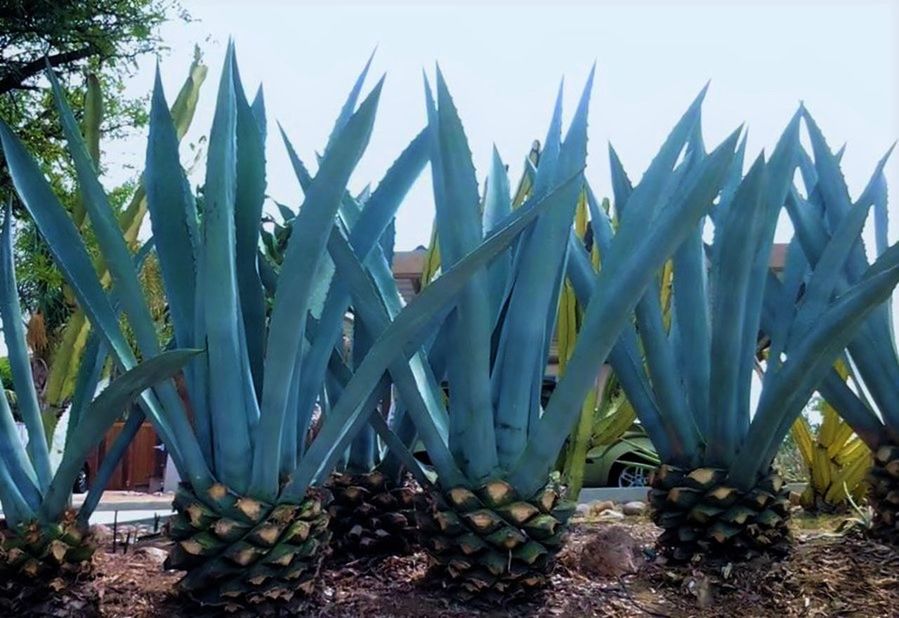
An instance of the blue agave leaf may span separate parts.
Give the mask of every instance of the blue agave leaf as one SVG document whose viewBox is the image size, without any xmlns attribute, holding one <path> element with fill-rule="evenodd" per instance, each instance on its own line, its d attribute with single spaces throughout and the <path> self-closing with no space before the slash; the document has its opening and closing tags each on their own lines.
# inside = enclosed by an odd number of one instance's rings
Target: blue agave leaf
<svg viewBox="0 0 899 618">
<path fill-rule="evenodd" d="M 747 489 L 755 483 L 760 468 L 768 466 L 783 437 L 821 379 L 830 369 L 834 360 L 848 343 L 868 315 L 887 298 L 899 280 L 899 265 L 866 277 L 838 299 L 822 314 L 815 327 L 789 356 L 771 387 L 763 390 L 749 433 L 737 456 L 729 478 L 738 488 Z M 758 456 L 764 452 L 764 459 Z"/>
<path fill-rule="evenodd" d="M 701 226 L 696 227 L 673 256 L 673 316 L 681 341 L 673 347 L 677 356 L 676 362 L 682 373 L 687 406 L 691 409 L 699 430 L 704 435 L 708 435 L 710 414 L 708 387 L 711 373 L 711 329 L 709 311 L 709 291 Z"/>
<path fill-rule="evenodd" d="M 717 195 L 732 157 L 737 138 L 735 133 L 704 160 L 690 187 L 685 189 L 679 202 L 663 210 L 655 224 L 647 229 L 645 221 L 633 216 L 625 217 L 597 280 L 594 294 L 586 310 L 581 331 L 567 370 L 557 386 L 540 421 L 540 426 L 508 477 L 509 482 L 523 495 L 533 495 L 545 482 L 546 476 L 579 414 L 580 404 L 593 383 L 600 365 L 614 346 L 631 313 L 657 271 L 706 212 Z M 628 208 L 654 210 L 634 201 L 640 192 L 639 186 L 628 201 Z M 654 184 L 660 181 L 648 172 L 640 186 L 649 178 Z"/>
<path fill-rule="evenodd" d="M 413 300 L 378 338 L 367 356 L 344 391 L 340 401 L 330 412 L 318 436 L 292 476 L 292 480 L 282 491 L 282 500 L 297 500 L 304 494 L 311 480 L 329 471 L 354 433 L 366 420 L 361 412 L 387 367 L 397 359 L 397 349 L 417 350 L 428 326 L 432 326 L 435 315 L 443 313 L 468 282 L 473 274 L 479 271 L 501 252 L 541 214 L 554 204 L 553 192 L 547 198 L 517 210 L 509 223 L 492 235 L 454 266 L 448 269 Z M 456 482 L 464 483 L 465 476 L 459 471 L 452 475 L 455 462 L 448 456 L 442 479 L 451 486 Z M 418 428 L 425 440 L 424 433 L 434 419 L 424 418 Z M 440 449 L 431 453 L 432 462 Z"/>
<path fill-rule="evenodd" d="M 868 215 L 870 203 L 857 202 L 850 210 L 836 228 L 834 233 L 822 252 L 807 283 L 792 326 L 786 348 L 787 352 L 798 345 L 814 326 L 820 315 L 829 304 L 836 288 L 843 268 L 855 241 L 861 233 Z"/>
<path fill-rule="evenodd" d="M 186 177 L 179 161 L 177 137 L 163 90 L 160 73 L 157 68 L 150 112 L 150 124 L 144 181 L 153 234 L 158 250 L 159 262 L 176 341 L 183 346 L 194 345 L 193 323 L 196 287 L 195 249 L 199 242 L 196 206 Z"/>
<path fill-rule="evenodd" d="M 680 419 L 683 426 L 689 417 L 688 400 L 680 391 L 678 364 L 663 325 L 658 285 L 657 281 L 649 286 L 649 290 L 637 304 L 636 313 L 638 326 L 645 351 L 654 397 L 647 396 L 650 386 L 645 378 L 637 351 L 636 334 L 630 326 L 626 324 L 621 340 L 611 354 L 610 359 L 620 376 L 623 386 L 635 393 L 643 417 L 649 417 L 649 425 L 657 436 L 665 423 L 654 417 L 658 412 L 656 400 L 671 418 Z M 633 189 L 612 148 L 609 159 L 613 160 L 613 182 L 616 204 L 627 204 Z M 597 234 L 602 250 L 607 253 L 611 252 L 611 228 Z M 591 218 L 595 221 L 601 221 L 605 218 L 591 193 Z M 701 422 L 703 410 L 701 398 L 693 409 L 694 416 L 700 419 L 700 430 L 704 429 Z M 697 236 L 701 239 L 700 225 L 685 240 L 684 244 L 694 243 Z M 703 364 L 702 359 L 693 357 L 691 361 L 700 372 Z M 672 444 L 682 443 L 680 439 L 670 439 L 666 434 L 666 441 Z M 682 177 L 682 173 L 673 175 L 668 182 L 669 187 L 675 184 L 674 175 Z M 701 357 L 702 338 L 696 342 Z M 701 313 L 690 317 L 697 320 L 703 318 Z M 683 272 L 681 282 L 685 282 L 686 276 Z M 707 386 L 703 390 L 707 401 Z M 665 434 L 673 433 L 668 428 Z"/>
<path fill-rule="evenodd" d="M 484 233 L 489 233 L 498 227 L 503 220 L 511 214 L 512 208 L 508 175 L 504 163 L 494 145 L 490 174 L 488 178 L 484 202 L 483 225 Z M 491 306 L 493 315 L 498 316 L 506 297 L 506 292 L 510 283 L 511 259 L 511 253 L 507 252 L 496 259 L 489 267 L 489 287 L 491 295 Z"/>
<path fill-rule="evenodd" d="M 852 203 L 839 164 L 839 158 L 831 153 L 820 130 L 807 110 L 803 109 L 803 115 L 812 145 L 815 159 L 815 165 L 818 176 L 817 188 L 821 193 L 825 207 L 825 212 L 830 230 L 834 230 L 838 224 L 849 211 Z M 851 251 L 849 260 L 846 265 L 851 281 L 858 281 L 868 264 L 865 254 L 863 242 L 859 236 Z"/>
<path fill-rule="evenodd" d="M 741 327 L 742 331 L 741 352 L 737 358 L 740 365 L 738 381 L 737 428 L 744 433 L 750 422 L 750 402 L 751 386 L 765 286 L 778 218 L 795 175 L 799 145 L 800 113 L 796 112 L 775 147 L 767 166 L 768 179 L 757 251 L 752 258 L 746 297 L 747 302 Z"/>
<path fill-rule="evenodd" d="M 32 520 L 40 504 L 41 496 L 36 473 L 25 447 L 22 443 L 5 392 L 0 397 L 0 502 L 4 509 L 4 516 L 9 525 L 19 517 Z"/>
<path fill-rule="evenodd" d="M 625 209 L 627 199 L 633 190 L 633 186 L 624 168 L 616 151 L 610 143 L 609 146 L 609 154 L 611 173 L 611 179 L 615 210 L 620 218 Z"/>
<path fill-rule="evenodd" d="M 40 490 L 45 491 L 49 485 L 52 473 L 49 456 L 48 441 L 45 432 L 39 403 L 36 394 L 24 329 L 24 324 L 19 303 L 13 257 L 12 210 L 8 201 L 5 208 L 2 232 L 0 239 L 0 313 L 2 317 L 3 335 L 6 347 L 20 414 L 27 429 L 28 435 L 27 450 L 33 464 Z M 5 398 L 5 393 L 0 393 L 0 398 Z"/>
<path fill-rule="evenodd" d="M 830 371 L 817 387 L 823 397 L 833 406 L 852 428 L 855 433 L 874 451 L 884 444 L 886 440 L 899 441 L 899 431 L 894 427 L 884 425 L 879 417 L 867 406 L 835 371 Z"/>
<path fill-rule="evenodd" d="M 361 267 L 356 259 L 352 259 L 354 254 L 348 253 L 344 239 L 334 230 L 329 241 L 329 249 L 344 273 L 354 277 L 354 308 L 367 323 L 373 340 L 379 337 L 389 324 L 402 310 L 403 302 L 396 287 L 392 272 L 385 262 L 369 258 L 367 270 L 364 277 L 359 271 Z M 439 450 L 448 440 L 448 419 L 442 400 L 442 390 L 420 352 L 412 355 L 409 361 L 399 358 L 390 364 L 389 370 L 399 396 L 403 399 L 410 414 L 417 418 L 427 418 L 434 427 L 425 430 L 429 437 L 426 443 Z M 370 288 L 360 282 L 369 277 L 377 295 L 372 295 Z M 439 446 L 433 440 L 439 440 Z"/>
<path fill-rule="evenodd" d="M 409 447 L 410 443 L 404 439 L 400 433 L 394 432 L 385 420 L 379 414 L 372 414 L 370 418 L 371 425 L 384 442 L 388 449 L 385 458 L 392 457 L 415 477 L 417 482 L 424 488 L 433 485 L 430 480 L 425 474 L 419 461 L 413 457 Z"/>
<path fill-rule="evenodd" d="M 79 440 L 70 442 L 64 452 L 59 466 L 42 504 L 41 513 L 46 521 L 56 521 L 52 518 L 63 512 L 70 499 L 72 486 L 90 451 L 98 444 L 114 421 L 121 416 L 126 407 L 142 392 L 161 381 L 172 377 L 193 357 L 202 351 L 198 350 L 176 350 L 162 353 L 143 362 L 116 379 L 87 407 L 75 430 Z"/>
<path fill-rule="evenodd" d="M 351 245 L 366 264 L 379 261 L 376 239 L 381 236 L 414 182 L 421 173 L 427 161 L 429 142 L 426 130 L 418 134 L 401 154 L 382 179 L 350 232 Z M 322 309 L 318 336 L 312 341 L 312 345 L 304 360 L 299 389 L 300 395 L 297 424 L 304 432 L 310 418 L 318 386 L 323 379 L 331 349 L 340 337 L 344 316 L 351 299 L 347 286 L 337 277 L 328 288 Z M 295 171 L 305 191 L 312 179 L 287 141 L 288 148 Z"/>
<path fill-rule="evenodd" d="M 11 526 L 33 520 L 40 505 L 41 496 L 37 486 L 36 476 L 18 434 L 12 414 L 5 396 L 0 398 L 0 465 L 0 504 L 3 508 L 6 525 Z"/>
<path fill-rule="evenodd" d="M 729 358 L 740 359 L 742 340 L 742 328 L 733 326 L 745 324 L 752 265 L 761 244 L 766 212 L 767 168 L 761 155 L 750 168 L 716 234 L 715 243 L 721 243 L 713 276 L 711 357 L 715 359 Z M 732 459 L 739 443 L 740 429 L 740 361 L 730 363 L 717 362 L 712 365 L 709 398 L 710 409 L 715 411 L 710 420 L 709 453 L 713 462 L 727 465 Z"/>
<path fill-rule="evenodd" d="M 18 194 L 45 238 L 57 264 L 62 271 L 93 326 L 101 332 L 105 342 L 119 364 L 127 370 L 136 365 L 136 360 L 122 333 L 117 316 L 95 273 L 90 257 L 78 232 L 37 165 L 5 123 L 0 122 L 0 137 L 6 162 Z M 210 474 L 189 423 L 181 410 L 161 408 L 153 397 L 145 393 L 141 398 L 169 452 L 198 488 L 210 481 Z"/>
<path fill-rule="evenodd" d="M 456 395 L 450 400 L 450 447 L 460 460 L 466 462 L 466 474 L 472 478 L 487 478 L 497 466 L 496 443 L 492 418 L 483 411 L 492 409 L 490 381 L 490 364 L 492 317 L 486 272 L 480 272 L 473 275 L 464 291 L 451 326 L 456 349 L 465 354 L 451 354 L 448 359 L 449 382 Z M 429 125 L 432 138 L 431 166 L 434 188 L 437 226 L 443 269 L 449 268 L 482 242 L 482 231 L 477 182 L 466 137 L 456 109 L 442 75 L 438 69 L 436 107 L 426 81 L 426 97 Z"/>
<path fill-rule="evenodd" d="M 149 356 L 160 352 L 154 325 L 126 244 L 114 212 L 110 206 L 104 190 L 98 179 L 95 167 L 81 135 L 79 126 L 65 99 L 58 81 L 52 71 L 48 71 L 47 75 L 52 87 L 68 149 L 74 163 L 83 202 L 90 217 L 93 230 L 115 284 L 117 293 L 142 351 Z"/>
<path fill-rule="evenodd" d="M 259 414 L 241 334 L 242 326 L 236 269 L 235 216 L 237 153 L 236 149 L 237 115 L 234 86 L 233 49 L 229 46 L 221 79 L 210 136 L 204 196 L 203 231 L 203 272 L 198 281 L 204 288 L 205 305 L 204 318 L 210 376 L 215 376 L 215 387 L 209 389 L 209 406 L 213 427 L 229 427 L 228 431 L 214 434 L 214 467 L 219 480 L 239 493 L 247 491 L 249 480 L 248 462 L 253 456 L 250 428 Z"/>
<path fill-rule="evenodd" d="M 772 301 L 774 305 L 771 311 L 773 322 L 765 328 L 771 341 L 768 357 L 768 367 L 775 370 L 779 367 L 787 342 L 790 330 L 795 318 L 797 301 L 801 287 L 810 272 L 810 268 L 797 238 L 795 236 L 788 246 L 786 257 L 782 285 L 773 273 L 769 273 L 767 283 L 778 282 L 778 292 L 775 296 L 767 291 L 764 298 L 765 303 Z M 775 371 L 771 371 L 765 378 L 775 375 Z"/>
<path fill-rule="evenodd" d="M 323 158 L 319 170 L 308 191 L 293 226 L 280 274 L 271 317 L 266 356 L 261 416 L 256 444 L 280 444 L 286 415 L 295 358 L 303 336 L 315 274 L 324 257 L 326 243 L 350 175 L 364 152 L 371 134 L 383 79 L 376 86 L 349 120 Z M 277 449 L 258 448 L 254 453 L 251 487 L 262 497 L 274 497 L 278 492 L 279 453 Z"/>
<path fill-rule="evenodd" d="M 559 174 L 557 168 L 561 145 L 562 106 L 564 79 L 559 87 L 550 123 L 535 173 L 532 195 L 537 198 L 543 197 L 554 184 Z"/>
<path fill-rule="evenodd" d="M 251 106 L 252 113 L 257 123 L 259 131 L 262 136 L 264 141 L 267 131 L 267 124 L 265 112 L 265 106 L 263 88 L 260 83 Z"/>
<path fill-rule="evenodd" d="M 484 201 L 483 226 L 484 233 L 488 234 L 499 226 L 503 220 L 511 214 L 512 209 L 508 174 L 504 163 L 498 151 L 494 145 L 492 152 L 491 168 Z"/>
<path fill-rule="evenodd" d="M 325 153 L 330 148 L 346 125 L 354 112 L 366 78 L 370 69 L 377 47 L 372 51 L 361 72 L 357 78 L 341 110 L 330 135 L 325 149 Z"/>
<path fill-rule="evenodd" d="M 396 226 L 395 218 L 394 220 L 393 218 L 381 237 L 379 243 L 383 253 L 385 262 L 392 266 L 395 252 Z"/>
<path fill-rule="evenodd" d="M 567 252 L 567 241 L 582 185 L 574 183 L 567 192 L 559 194 L 560 206 L 538 220 L 527 238 L 522 241 L 520 257 L 515 270 L 515 282 L 502 326 L 499 348 L 493 367 L 496 441 L 500 465 L 507 469 L 518 459 L 525 447 L 533 415 L 539 408 L 539 397 L 549 340 L 552 336 Z M 571 125 L 559 153 L 555 171 L 564 177 L 576 174 L 585 166 L 587 117 L 593 77 L 591 72 Z"/>
<path fill-rule="evenodd" d="M 177 136 L 164 94 L 159 73 L 157 69 L 150 113 L 150 124 L 145 169 L 143 177 L 154 240 L 158 248 L 157 253 L 176 342 L 183 347 L 204 344 L 196 332 L 197 296 L 197 257 L 201 243 L 195 200 L 191 194 L 189 184 L 179 161 Z M 194 359 L 185 369 L 185 376 L 190 396 L 198 440 L 207 461 L 212 461 L 212 441 L 211 422 L 205 396 L 205 380 L 201 379 L 206 370 L 207 358 Z"/>
<path fill-rule="evenodd" d="M 247 100 L 235 62 L 233 66 L 233 75 L 236 110 L 236 180 L 234 214 L 235 218 L 236 272 L 246 352 L 256 397 L 262 395 L 265 324 L 265 308 L 264 293 L 256 261 L 261 219 L 266 187 L 264 133 L 259 128 L 265 124 L 264 110 L 254 111 Z"/>
<path fill-rule="evenodd" d="M 707 87 L 702 90 L 676 125 L 645 173 L 639 184 L 628 199 L 626 211 L 619 218 L 623 222 L 630 218 L 641 222 L 640 230 L 627 225 L 628 234 L 634 234 L 633 238 L 627 239 L 626 243 L 636 246 L 640 237 L 644 237 L 646 224 L 653 220 L 657 212 L 664 204 L 662 198 L 671 178 L 671 171 L 699 119 L 699 114 Z M 615 261 L 616 252 L 607 258 Z M 621 257 L 626 260 L 626 254 Z M 619 253 L 626 253 L 622 249 Z M 607 266 L 611 265 L 607 260 Z"/>
<path fill-rule="evenodd" d="M 725 217 L 725 214 L 742 180 L 746 148 L 747 134 L 744 133 L 739 145 L 727 179 L 722 190 L 718 205 L 712 209 L 710 215 L 714 224 L 717 225 L 719 221 Z"/>
<path fill-rule="evenodd" d="M 609 360 L 619 381 L 626 392 L 653 444 L 664 461 L 676 461 L 681 451 L 674 450 L 679 441 L 676 428 L 660 413 L 644 371 L 641 357 L 637 349 L 635 332 L 632 325 L 625 325 L 621 337 L 609 354 Z M 589 258 L 581 242 L 572 232 L 569 241 L 569 259 L 566 273 L 572 283 L 579 303 L 586 307 L 593 293 L 596 276 Z M 590 211 L 594 222 L 600 219 Z M 588 201 L 592 193 L 588 188 Z M 593 223 L 594 227 L 603 227 Z"/>
</svg>

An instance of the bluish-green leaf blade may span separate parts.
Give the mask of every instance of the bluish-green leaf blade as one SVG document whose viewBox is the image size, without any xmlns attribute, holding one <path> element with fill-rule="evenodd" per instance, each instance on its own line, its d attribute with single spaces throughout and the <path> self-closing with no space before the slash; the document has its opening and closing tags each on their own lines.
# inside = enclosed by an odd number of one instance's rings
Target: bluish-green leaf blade
<svg viewBox="0 0 899 618">
<path fill-rule="evenodd" d="M 90 450 L 98 444 L 114 421 L 122 415 L 128 405 L 144 391 L 156 384 L 173 376 L 193 357 L 201 350 L 175 350 L 162 353 L 131 369 L 115 380 L 88 406 L 76 428 L 76 437 L 68 441 L 62 460 L 48 491 L 41 509 L 44 516 L 61 512 L 70 496 L 72 486 Z"/>
<path fill-rule="evenodd" d="M 24 324 L 19 303 L 13 255 L 12 218 L 11 207 L 8 202 L 5 208 L 3 225 L 0 240 L 0 311 L 4 338 L 17 399 L 19 412 L 27 429 L 29 438 L 27 449 L 33 463 L 40 489 L 45 491 L 50 482 L 51 476 L 48 442 L 37 397 L 24 330 Z M 5 397 L 5 393 L 0 393 L 0 397 Z"/>
<path fill-rule="evenodd" d="M 228 427 L 229 431 L 214 433 L 214 466 L 218 480 L 238 492 L 246 492 L 250 481 L 247 463 L 253 456 L 250 437 L 250 427 L 259 416 L 241 336 L 240 301 L 236 270 L 236 249 L 235 218 L 237 153 L 236 148 L 237 115 L 233 77 L 233 48 L 229 45 L 219 87 L 209 143 L 204 194 L 203 233 L 204 268 L 198 281 L 204 291 L 204 317 L 209 373 L 216 377 L 216 387 L 209 390 L 209 406 L 213 427 Z"/>
<path fill-rule="evenodd" d="M 262 404 L 263 411 L 256 442 L 280 444 L 296 352 L 303 336 L 314 276 L 324 256 L 326 243 L 350 175 L 364 152 L 371 134 L 383 79 L 351 117 L 323 158 L 318 172 L 296 217 L 282 266 L 272 312 L 267 346 Z M 278 465 L 273 465 L 279 456 L 274 449 L 257 449 L 254 455 L 252 488 L 262 496 L 274 496 L 278 488 Z"/>
</svg>

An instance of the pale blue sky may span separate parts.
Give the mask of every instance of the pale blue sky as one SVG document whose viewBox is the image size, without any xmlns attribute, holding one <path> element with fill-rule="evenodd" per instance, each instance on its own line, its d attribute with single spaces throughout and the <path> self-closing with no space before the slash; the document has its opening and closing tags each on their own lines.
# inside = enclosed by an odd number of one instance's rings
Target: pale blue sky
<svg viewBox="0 0 899 618">
<path fill-rule="evenodd" d="M 311 162 L 315 150 L 322 148 L 344 97 L 371 50 L 378 45 L 371 82 L 386 71 L 387 80 L 371 145 L 353 179 L 355 189 L 379 179 L 388 165 L 425 122 L 421 71 L 439 61 L 459 109 L 482 182 L 494 141 L 515 177 L 533 138 L 543 138 L 559 80 L 564 74 L 567 119 L 593 60 L 598 64 L 591 111 L 588 177 L 602 195 L 609 192 L 607 143 L 612 140 L 632 178 L 637 179 L 674 122 L 706 81 L 712 80 L 702 119 L 708 143 L 717 142 L 743 121 L 748 125 L 750 154 L 771 147 L 800 100 L 805 101 L 834 148 L 848 141 L 844 164 L 851 192 L 857 196 L 878 158 L 899 134 L 899 18 L 896 2 L 731 2 L 527 3 L 520 7 L 509 3 L 358 3 L 242 2 L 182 0 L 197 22 L 165 26 L 163 36 L 171 51 L 162 58 L 163 78 L 170 99 L 183 78 L 195 43 L 200 43 L 210 69 L 191 139 L 208 131 L 223 52 L 229 35 L 236 41 L 240 67 L 248 91 L 263 81 L 271 128 L 280 120 L 303 158 Z M 398 249 L 408 249 L 427 241 L 433 212 L 429 173 L 425 173 L 398 214 Z M 294 205 L 301 197 L 278 136 L 271 130 L 268 150 L 271 197 Z M 130 86 L 133 94 L 149 91 L 152 81 L 153 59 L 146 59 Z M 140 166 L 144 147 L 143 136 L 117 148 L 115 155 Z M 899 187 L 899 164 L 894 160 L 888 169 L 891 187 Z M 202 166 L 193 181 L 202 182 Z"/>
</svg>

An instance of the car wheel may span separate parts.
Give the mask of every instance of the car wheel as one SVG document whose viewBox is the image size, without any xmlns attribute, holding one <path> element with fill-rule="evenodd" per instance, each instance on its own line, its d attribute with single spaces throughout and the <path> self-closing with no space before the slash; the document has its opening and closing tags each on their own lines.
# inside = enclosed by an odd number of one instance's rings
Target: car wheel
<svg viewBox="0 0 899 618">
<path fill-rule="evenodd" d="M 88 477 L 86 469 L 82 468 L 77 477 L 73 486 L 73 493 L 80 494 L 88 492 Z"/>
<path fill-rule="evenodd" d="M 610 485 L 621 487 L 646 487 L 649 483 L 649 471 L 645 468 L 638 466 L 618 463 L 613 466 L 610 476 Z"/>
</svg>

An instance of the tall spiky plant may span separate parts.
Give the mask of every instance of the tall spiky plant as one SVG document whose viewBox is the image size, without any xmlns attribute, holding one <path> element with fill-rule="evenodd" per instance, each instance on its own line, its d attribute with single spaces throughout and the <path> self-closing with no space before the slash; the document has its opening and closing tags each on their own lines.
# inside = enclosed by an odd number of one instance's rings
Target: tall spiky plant
<svg viewBox="0 0 899 618">
<path fill-rule="evenodd" d="M 800 503 L 806 511 L 830 513 L 844 511 L 850 507 L 850 499 L 858 501 L 863 499 L 867 491 L 866 479 L 873 463 L 871 451 L 846 422 L 840 418 L 836 410 L 823 399 L 819 399 L 815 408 L 821 416 L 821 423 L 815 429 L 804 415 L 800 415 L 791 428 L 790 432 L 797 447 L 808 477 L 808 482 L 800 497 Z"/>
<path fill-rule="evenodd" d="M 61 410 L 72 397 L 75 381 L 90 334 L 90 324 L 83 309 L 77 306 L 59 330 L 58 337 L 54 337 L 52 349 L 48 353 L 50 357 L 45 396 L 48 405 Z M 203 64 L 199 49 L 197 48 L 186 79 L 180 89 L 171 109 L 178 139 L 182 139 L 192 123 L 201 87 L 207 75 L 207 67 Z M 101 127 L 103 119 L 103 95 L 99 83 L 89 77 L 86 93 L 85 112 L 82 124 L 82 132 L 95 168 L 100 169 L 101 139 Z M 146 189 L 140 182 L 119 217 L 119 223 L 132 250 L 136 250 L 138 246 L 138 233 L 143 223 L 147 210 Z M 91 226 L 84 205 L 79 199 L 75 204 L 72 214 L 74 223 L 82 233 L 87 233 Z M 99 256 L 94 263 L 104 274 L 104 283 L 109 281 L 108 270 Z M 54 419 L 46 419 L 48 426 L 52 426 Z M 71 297 L 71 293 L 66 291 L 67 296 Z"/>
<path fill-rule="evenodd" d="M 61 461 L 56 469 L 52 469 L 49 447 L 51 435 L 45 432 L 38 396 L 34 386 L 20 307 L 18 301 L 12 247 L 11 212 L 7 207 L 0 237 L 0 316 L 5 344 L 8 350 L 17 403 L 27 430 L 27 447 L 21 442 L 5 393 L 0 398 L 0 505 L 4 514 L 0 526 L 0 596 L 7 597 L 2 606 L 8 611 L 28 610 L 51 587 L 58 591 L 76 576 L 88 571 L 95 544 L 88 527 L 88 520 L 127 444 L 124 438 L 115 441 L 97 474 L 80 510 L 73 510 L 71 497 L 72 487 L 89 453 L 102 439 L 108 429 L 138 395 L 148 387 L 175 374 L 197 351 L 178 350 L 164 353 L 135 367 L 114 381 L 94 400 L 94 394 L 105 357 L 100 349 L 90 346 L 93 357 L 82 365 L 79 374 Z"/>
<path fill-rule="evenodd" d="M 800 114 L 795 115 L 767 162 L 761 155 L 741 180 L 743 146 L 730 172 L 730 178 L 711 214 L 715 224 L 714 243 L 705 247 L 701 222 L 673 257 L 673 312 L 670 327 L 665 329 L 656 283 L 637 305 L 635 325 L 628 325 L 611 357 L 612 364 L 663 462 L 655 473 L 650 498 L 653 519 L 663 530 L 659 543 L 664 553 L 675 560 L 690 560 L 695 554 L 741 559 L 765 549 L 785 549 L 789 503 L 782 480 L 771 467 L 778 446 L 824 374 L 863 321 L 891 291 L 899 277 L 894 260 L 886 259 L 834 299 L 834 278 L 854 237 L 853 220 L 840 221 L 840 231 L 828 245 L 829 262 L 816 269 L 805 290 L 810 301 L 796 306 L 792 297 L 780 298 L 769 309 L 777 312 L 777 327 L 769 330 L 770 348 L 758 404 L 752 413 L 750 389 L 755 363 L 766 288 L 774 276 L 767 268 L 777 220 L 789 191 L 797 161 Z M 640 197 L 639 187 L 633 189 L 612 150 L 614 200 L 623 226 L 631 219 Z M 698 130 L 667 194 L 676 197 L 706 158 Z M 608 251 L 610 231 L 607 219 L 592 199 L 594 231 L 601 251 Z M 572 261 L 572 273 L 587 269 L 585 254 Z M 640 344 L 646 357 L 646 370 L 634 361 Z M 589 285 L 580 284 L 581 296 L 591 299 Z M 791 251 L 786 272 L 795 256 Z"/>
<path fill-rule="evenodd" d="M 346 191 L 347 182 L 370 138 L 382 82 L 356 107 L 359 89 L 354 87 L 313 178 L 295 157 L 298 175 L 309 180 L 279 272 L 268 282 L 275 287 L 270 313 L 266 311 L 257 247 L 265 186 L 264 115 L 261 94 L 251 106 L 244 94 L 230 44 L 225 60 L 209 142 L 206 181 L 200 201 L 191 194 L 178 156 L 177 137 L 158 76 L 153 95 L 145 183 L 155 245 L 163 276 L 176 343 L 205 347 L 208 353 L 185 367 L 189 409 L 169 381 L 142 397 L 142 403 L 182 477 L 170 530 L 174 543 L 167 565 L 188 571 L 179 586 L 199 602 L 257 609 L 261 603 L 287 600 L 311 589 L 329 532 L 323 494 L 313 489 L 331 470 L 356 432 L 365 424 L 384 372 L 389 369 L 411 409 L 419 392 L 416 376 L 399 351 L 416 348 L 436 315 L 449 311 L 455 295 L 471 275 L 501 252 L 549 206 L 548 199 L 516 213 L 497 234 L 480 245 L 392 320 L 367 322 L 373 343 L 310 445 L 304 440 L 310 420 L 299 400 L 317 398 L 322 391 L 324 369 L 334 347 L 329 324 L 342 325 L 348 277 L 377 270 L 364 261 L 376 248 L 375 226 L 388 226 L 397 202 L 359 212 Z M 117 362 L 128 370 L 136 361 L 76 228 L 29 155 L 7 127 L 0 125 L 3 150 L 17 189 L 94 326 Z M 114 296 L 121 305 L 144 359 L 156 357 L 161 350 L 121 229 L 115 220 L 67 104 L 50 74 L 89 217 L 112 278 Z M 351 274 L 335 278 L 335 263 Z"/>
<path fill-rule="evenodd" d="M 333 534 L 332 544 L 338 560 L 352 557 L 404 553 L 411 549 L 416 535 L 412 508 L 413 486 L 406 483 L 405 471 L 421 475 L 418 465 L 404 466 L 402 459 L 408 460 L 408 448 L 415 438 L 415 432 L 401 404 L 388 425 L 400 435 L 403 453 L 399 455 L 380 438 L 373 422 L 362 427 L 351 443 L 337 471 L 328 480 L 327 485 L 335 498 L 328 508 Z M 428 162 L 427 135 L 423 132 L 414 138 L 370 194 L 361 194 L 355 198 L 345 194 L 339 214 L 340 225 L 355 241 L 355 249 L 360 256 L 367 254 L 366 264 L 381 275 L 382 293 L 388 294 L 393 307 L 402 308 L 403 300 L 391 275 L 393 252 L 394 223 L 391 217 Z M 310 371 L 304 378 L 309 389 L 298 400 L 300 418 L 311 418 L 317 400 L 312 385 L 322 381 L 325 397 L 319 396 L 318 402 L 326 407 L 337 400 L 352 375 L 352 368 L 360 365 L 374 341 L 361 316 L 354 314 L 351 333 L 343 328 L 347 311 L 352 311 L 349 291 L 339 281 L 320 308 L 316 340 L 309 355 Z M 265 238 L 264 247 L 273 273 L 282 267 L 285 247 L 296 220 L 296 214 L 287 206 L 279 205 L 283 221 Z M 370 414 L 385 415 L 391 406 L 391 381 L 385 379 L 378 387 L 379 396 L 368 404 Z M 290 147 L 289 154 L 299 181 L 304 190 L 310 186 L 311 179 L 297 153 Z M 412 391 L 416 383 L 406 380 L 401 388 L 409 398 L 421 398 Z M 353 93 L 358 93 L 369 69 L 368 63 L 353 88 Z M 348 336 L 349 350 L 344 350 L 342 336 Z"/>
<path fill-rule="evenodd" d="M 788 193 L 786 206 L 796 231 L 796 239 L 790 253 L 795 253 L 795 283 L 790 287 L 785 280 L 781 293 L 800 297 L 800 285 L 811 276 L 805 271 L 819 269 L 833 260 L 826 249 L 840 234 L 842 221 L 853 221 L 855 232 L 845 250 L 845 259 L 831 276 L 834 293 L 842 294 L 864 282 L 873 273 L 883 272 L 896 261 L 899 247 L 888 244 L 888 205 L 886 180 L 883 171 L 892 149 L 880 160 L 870 180 L 858 199 L 852 202 L 840 168 L 841 151 L 833 154 L 808 111 L 803 111 L 809 132 L 814 160 L 803 151 L 799 162 L 806 193 L 804 197 L 794 188 Z M 881 536 L 894 542 L 899 541 L 899 399 L 896 395 L 896 385 L 899 381 L 899 359 L 897 355 L 890 302 L 880 304 L 867 318 L 846 347 L 846 358 L 851 364 L 853 374 L 862 383 L 854 388 L 833 369 L 826 371 L 818 390 L 875 455 L 870 478 L 870 497 L 875 509 L 875 529 Z M 874 261 L 870 262 L 860 234 L 867 215 L 872 207 L 874 211 L 875 244 Z M 800 301 L 807 304 L 812 302 L 806 285 Z"/>
<path fill-rule="evenodd" d="M 429 342 L 431 399 L 441 402 L 434 378 L 446 376 L 450 391 L 448 415 L 423 415 L 410 406 L 409 410 L 438 477 L 436 486 L 429 488 L 430 504 L 420 512 L 421 537 L 434 561 L 437 573 L 464 597 L 476 595 L 505 599 L 542 586 L 566 534 L 566 525 L 575 505 L 562 500 L 557 488 L 547 486 L 550 472 L 602 363 L 646 285 L 713 200 L 733 156 L 736 135 L 725 142 L 697 173 L 696 182 L 667 209 L 658 208 L 659 200 L 648 196 L 644 206 L 645 218 L 622 227 L 596 284 L 600 292 L 587 310 L 579 341 L 567 370 L 544 411 L 539 406 L 540 389 L 555 321 L 570 228 L 583 180 L 590 78 L 564 142 L 561 138 L 561 100 L 557 104 L 530 196 L 521 208 L 511 212 L 504 164 L 495 154 L 482 213 L 467 140 L 444 79 L 438 71 L 436 102 L 426 86 L 432 169 L 442 274 L 423 290 L 422 296 L 443 284 L 468 251 L 496 232 L 496 224 L 547 201 L 553 205 L 515 246 L 466 284 L 455 310 Z M 648 174 L 647 187 L 665 182 L 698 114 L 698 99 L 678 126 Z M 368 325 L 387 318 L 370 312 L 377 305 L 379 284 L 358 275 L 350 281 L 358 312 Z"/>
</svg>

